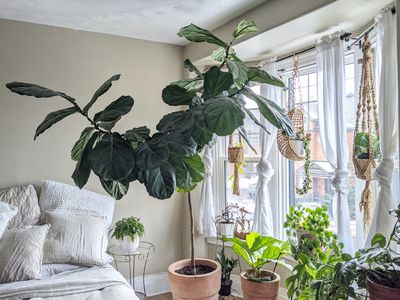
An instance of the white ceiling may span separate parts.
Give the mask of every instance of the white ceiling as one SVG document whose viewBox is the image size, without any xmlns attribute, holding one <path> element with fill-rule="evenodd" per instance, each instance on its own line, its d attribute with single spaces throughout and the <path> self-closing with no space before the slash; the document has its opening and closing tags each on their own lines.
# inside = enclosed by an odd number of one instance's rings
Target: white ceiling
<svg viewBox="0 0 400 300">
<path fill-rule="evenodd" d="M 268 0 L 107 0 L 0 0 L 0 18 L 22 21 L 88 31 L 97 32 L 175 44 L 186 45 L 185 41 L 176 35 L 180 28 L 191 23 L 213 30 L 253 8 Z"/>
</svg>

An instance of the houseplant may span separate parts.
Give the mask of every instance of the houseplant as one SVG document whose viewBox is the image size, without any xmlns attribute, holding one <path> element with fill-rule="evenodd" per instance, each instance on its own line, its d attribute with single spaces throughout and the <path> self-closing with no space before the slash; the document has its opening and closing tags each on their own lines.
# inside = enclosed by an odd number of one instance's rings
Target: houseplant
<svg viewBox="0 0 400 300">
<path fill-rule="evenodd" d="M 235 268 L 239 265 L 239 260 L 231 257 L 227 257 L 225 254 L 225 248 L 224 241 L 221 250 L 217 253 L 216 257 L 216 261 L 221 265 L 221 287 L 219 291 L 219 295 L 224 296 L 231 296 L 232 281 L 230 278 L 232 270 Z"/>
<path fill-rule="evenodd" d="M 359 132 L 354 139 L 354 154 L 358 157 L 356 158 L 364 159 L 368 159 L 369 157 L 369 136 L 368 132 Z M 376 134 L 372 133 L 372 146 L 374 158 L 379 159 L 380 159 L 381 155 L 380 145 L 379 140 Z"/>
<path fill-rule="evenodd" d="M 162 98 L 165 103 L 172 106 L 182 106 L 186 109 L 166 114 L 156 126 L 157 132 L 151 135 L 147 126 L 136 127 L 121 133 L 113 130 L 114 125 L 125 115 L 131 111 L 135 100 L 130 96 L 122 96 L 92 116 L 89 111 L 99 98 L 107 92 L 120 75 L 114 75 L 101 86 L 85 106 L 81 107 L 73 97 L 35 84 L 19 82 L 11 82 L 5 85 L 13 92 L 38 98 L 61 97 L 69 103 L 69 107 L 50 113 L 38 127 L 35 134 L 35 138 L 58 122 L 73 114 L 80 114 L 91 124 L 83 132 L 71 151 L 71 158 L 77 162 L 72 178 L 80 189 L 85 185 L 92 171 L 97 175 L 105 191 L 117 199 L 121 199 L 128 191 L 130 182 L 137 180 L 145 186 L 149 195 L 158 199 L 170 198 L 175 190 L 187 193 L 191 230 L 191 258 L 169 266 L 170 281 L 174 296 L 190 298 L 202 297 L 205 299 L 215 297 L 219 289 L 214 283 L 220 276 L 220 265 L 214 261 L 206 260 L 196 260 L 198 267 L 194 260 L 193 215 L 190 193 L 203 178 L 204 168 L 199 154 L 205 145 L 212 143 L 214 135 L 227 136 L 238 130 L 246 142 L 249 142 L 242 127 L 246 115 L 258 125 L 267 131 L 266 127 L 245 107 L 243 95 L 255 102 L 261 114 L 274 126 L 283 130 L 288 136 L 293 134 L 291 123 L 283 110 L 272 101 L 254 93 L 247 85 L 253 82 L 268 84 L 283 87 L 285 83 L 258 68 L 247 66 L 237 56 L 232 46 L 233 41 L 258 30 L 252 20 L 242 20 L 234 30 L 232 42 L 226 43 L 208 31 L 193 24 L 183 27 L 177 34 L 192 42 L 206 42 L 220 47 L 211 54 L 218 64 L 203 72 L 196 68 L 189 59 L 185 60 L 184 67 L 194 74 L 193 78 L 175 81 L 162 90 Z M 199 275 L 198 270 L 202 265 L 206 266 L 201 270 L 215 270 L 206 275 Z M 211 287 L 196 290 L 195 284 Z M 180 267 L 187 275 L 175 272 Z M 182 294 L 186 286 L 191 286 L 186 294 Z M 205 291 L 212 291 L 207 296 L 201 293 Z"/>
<path fill-rule="evenodd" d="M 237 212 L 236 223 L 235 229 L 234 236 L 239 238 L 243 240 L 245 240 L 247 235 L 251 230 L 251 221 L 250 214 L 244 207 L 240 207 Z"/>
<path fill-rule="evenodd" d="M 233 237 L 235 227 L 236 223 L 236 215 L 239 208 L 239 207 L 236 203 L 232 203 L 228 205 L 227 205 L 221 213 L 221 214 L 216 216 L 215 218 L 215 222 L 218 226 L 218 234 L 223 236 L 232 237 Z"/>
<path fill-rule="evenodd" d="M 330 225 L 329 218 L 326 207 L 318 207 L 314 209 L 305 208 L 300 205 L 297 208 L 291 207 L 284 223 L 291 247 L 291 253 L 297 264 L 293 269 L 292 275 L 287 278 L 286 283 L 288 290 L 288 297 L 291 299 L 319 299 L 314 289 L 312 289 L 313 282 L 320 280 L 328 281 L 335 275 L 334 267 L 338 262 L 342 262 L 349 259 L 349 255 L 343 253 L 343 244 L 338 242 L 335 234 L 329 230 Z"/>
<path fill-rule="evenodd" d="M 121 248 L 129 253 L 135 253 L 139 245 L 139 239 L 143 236 L 144 232 L 144 227 L 139 218 L 135 217 L 131 217 L 127 218 L 123 218 L 122 220 L 117 221 L 113 228 L 112 238 L 113 237 L 120 241 Z"/>
<path fill-rule="evenodd" d="M 279 288 L 280 276 L 275 272 L 278 264 L 285 266 L 291 270 L 291 266 L 287 265 L 283 259 L 285 255 L 289 252 L 290 246 L 288 242 L 284 242 L 275 238 L 266 236 L 262 236 L 255 232 L 251 232 L 246 236 L 246 240 L 244 241 L 238 238 L 231 238 L 223 237 L 224 242 L 230 242 L 233 244 L 232 249 L 235 253 L 243 258 L 250 267 L 251 269 L 241 273 L 241 282 L 244 300 L 248 299 L 271 300 L 277 299 Z M 274 263 L 273 271 L 266 270 L 261 268 L 268 263 Z"/>
</svg>

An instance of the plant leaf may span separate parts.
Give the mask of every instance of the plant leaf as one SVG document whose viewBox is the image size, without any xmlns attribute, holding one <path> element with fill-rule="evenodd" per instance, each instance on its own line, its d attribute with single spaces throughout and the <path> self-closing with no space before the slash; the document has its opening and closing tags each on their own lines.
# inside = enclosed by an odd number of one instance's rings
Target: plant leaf
<svg viewBox="0 0 400 300">
<path fill-rule="evenodd" d="M 231 73 L 219 71 L 221 70 L 215 66 L 209 69 L 205 74 L 204 79 L 204 98 L 209 99 L 214 97 L 227 90 L 233 83 L 233 77 Z"/>
<path fill-rule="evenodd" d="M 258 154 L 256 150 L 251 144 L 247 136 L 246 130 L 245 130 L 244 126 L 238 128 L 239 133 L 245 141 L 252 151 L 256 154 Z"/>
<path fill-rule="evenodd" d="M 127 194 L 129 187 L 129 182 L 123 181 L 105 181 L 101 179 L 100 180 L 101 184 L 103 187 L 107 192 L 109 194 L 117 200 L 120 200 L 123 196 Z"/>
<path fill-rule="evenodd" d="M 168 159 L 169 154 L 169 150 L 167 142 L 163 138 L 155 137 L 140 144 L 138 150 L 136 154 L 136 161 L 138 168 L 144 170 L 148 170 L 153 169 L 160 166 L 160 164 Z"/>
<path fill-rule="evenodd" d="M 169 85 L 163 89 L 162 94 L 162 98 L 165 103 L 172 106 L 186 105 L 190 105 L 192 102 L 193 97 L 194 99 L 195 94 L 194 92 L 190 92 L 184 88 L 178 85 L 174 84 L 170 85 Z"/>
<path fill-rule="evenodd" d="M 248 80 L 251 81 L 268 84 L 279 87 L 285 87 L 285 85 L 280 79 L 273 76 L 269 74 L 263 70 L 257 67 L 249 67 L 247 73 Z"/>
<path fill-rule="evenodd" d="M 158 199 L 165 199 L 170 197 L 173 193 L 175 189 L 175 171 L 171 164 L 167 162 L 163 162 L 159 167 L 149 170 L 145 171 L 143 175 L 143 180 L 149 195 Z"/>
<path fill-rule="evenodd" d="M 41 134 L 53 125 L 58 122 L 62 120 L 68 116 L 74 113 L 78 112 L 79 109 L 77 107 L 73 106 L 74 107 L 67 108 L 52 112 L 47 115 L 44 120 L 37 128 L 35 133 L 34 140 Z"/>
<path fill-rule="evenodd" d="M 205 124 L 207 129 L 215 133 L 220 136 L 226 136 L 231 134 L 239 127 L 243 125 L 243 121 L 245 114 L 235 105 L 231 99 L 225 96 L 223 96 L 208 100 L 204 105 L 204 109 L 203 111 L 205 119 Z"/>
<path fill-rule="evenodd" d="M 228 59 L 226 62 L 229 70 L 232 74 L 235 81 L 240 83 L 240 86 L 245 85 L 248 79 L 247 75 L 248 69 L 248 68 L 244 63 L 235 61 Z"/>
<path fill-rule="evenodd" d="M 5 84 L 7 85 L 5 86 L 13 92 L 21 95 L 32 96 L 36 97 L 37 98 L 48 98 L 56 96 L 59 96 L 67 100 L 72 103 L 76 101 L 75 99 L 69 96 L 64 93 L 52 90 L 35 84 L 19 82 L 13 82 Z"/>
<path fill-rule="evenodd" d="M 145 126 L 141 126 L 141 127 L 134 128 L 130 130 L 126 131 L 125 135 L 124 135 L 127 140 L 131 142 L 140 142 L 144 141 L 148 138 L 150 133 L 150 129 Z"/>
<path fill-rule="evenodd" d="M 94 144 L 98 136 L 98 132 L 93 132 L 88 140 L 85 144 L 81 146 L 81 152 L 79 156 L 79 159 L 76 165 L 76 167 L 71 177 L 74 181 L 75 185 L 76 185 L 81 189 L 87 182 L 89 178 L 91 172 L 91 168 L 88 160 L 88 156 L 89 154 L 92 150 Z"/>
<path fill-rule="evenodd" d="M 170 163 L 174 166 L 176 175 L 176 186 L 179 192 L 188 192 L 192 190 L 196 187 L 197 183 L 203 181 L 204 171 L 204 166 L 200 156 L 197 154 L 190 157 L 185 156 L 171 155 L 169 159 Z"/>
<path fill-rule="evenodd" d="M 98 98 L 109 90 L 112 85 L 112 82 L 120 79 L 120 74 L 117 74 L 113 76 L 101 85 L 96 92 L 95 92 L 90 101 L 83 109 L 83 110 L 86 114 L 92 106 L 97 100 Z"/>
<path fill-rule="evenodd" d="M 178 33 L 179 36 L 185 38 L 190 41 L 195 42 L 205 42 L 217 45 L 225 48 L 229 46 L 227 44 L 214 35 L 209 31 L 205 29 L 199 27 L 193 24 L 191 24 L 184 27 L 182 27 Z"/>
<path fill-rule="evenodd" d="M 201 72 L 199 71 L 197 67 L 193 65 L 193 63 L 188 59 L 187 58 L 184 62 L 184 67 L 190 71 L 190 72 L 194 72 L 200 77 L 202 77 L 203 76 Z"/>
<path fill-rule="evenodd" d="M 244 19 L 240 21 L 240 22 L 233 32 L 233 37 L 238 39 L 252 32 L 257 32 L 258 30 L 253 20 L 249 19 Z"/>
<path fill-rule="evenodd" d="M 92 170 L 104 181 L 120 181 L 128 176 L 134 167 L 135 165 L 133 150 L 129 144 L 121 137 L 119 133 L 114 132 L 113 134 L 105 134 L 90 153 L 88 158 Z"/>
<path fill-rule="evenodd" d="M 378 233 L 372 238 L 371 242 L 371 246 L 378 246 L 382 248 L 384 248 L 386 245 L 386 237 L 382 234 Z"/>
<path fill-rule="evenodd" d="M 92 136 L 95 131 L 95 128 L 91 127 L 86 127 L 82 132 L 78 140 L 74 145 L 71 151 L 71 159 L 75 161 L 79 161 L 80 158 L 84 149 L 85 149 L 86 145 Z"/>
<path fill-rule="evenodd" d="M 167 142 L 168 148 L 170 153 L 172 153 L 184 156 L 191 156 L 195 154 L 196 154 L 196 149 L 197 145 L 190 135 L 185 134 L 177 132 L 171 132 L 173 133 L 163 134 L 158 135 Z"/>
<path fill-rule="evenodd" d="M 95 122 L 109 122 L 114 121 L 124 115 L 130 112 L 134 103 L 134 101 L 132 97 L 128 96 L 121 96 L 116 100 L 111 103 L 102 111 L 95 114 L 94 119 Z"/>
<path fill-rule="evenodd" d="M 252 110 L 250 110 L 243 106 L 242 109 L 246 112 L 250 119 L 265 131 L 269 134 L 271 134 L 269 130 L 267 129 L 265 125 L 261 123 L 257 117 L 255 116 L 254 115 L 251 111 Z"/>
</svg>

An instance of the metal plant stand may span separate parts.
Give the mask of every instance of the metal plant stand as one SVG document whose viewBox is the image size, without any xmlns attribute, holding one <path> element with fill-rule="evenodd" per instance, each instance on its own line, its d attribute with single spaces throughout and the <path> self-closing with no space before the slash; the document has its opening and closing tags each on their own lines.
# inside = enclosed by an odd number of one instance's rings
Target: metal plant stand
<svg viewBox="0 0 400 300">
<path fill-rule="evenodd" d="M 121 263 L 128 263 L 129 271 L 129 278 L 130 284 L 135 291 L 135 293 L 141 294 L 147 298 L 147 295 L 145 281 L 145 276 L 148 259 L 154 254 L 155 250 L 155 245 L 149 242 L 141 241 L 140 240 L 138 249 L 134 253 L 129 253 L 125 250 L 121 249 L 119 244 L 115 244 L 110 246 L 107 251 L 114 259 L 114 263 L 117 270 L 119 271 L 118 264 Z M 143 271 L 142 274 L 143 292 L 137 291 L 135 289 L 135 277 L 136 259 L 144 261 Z"/>
</svg>

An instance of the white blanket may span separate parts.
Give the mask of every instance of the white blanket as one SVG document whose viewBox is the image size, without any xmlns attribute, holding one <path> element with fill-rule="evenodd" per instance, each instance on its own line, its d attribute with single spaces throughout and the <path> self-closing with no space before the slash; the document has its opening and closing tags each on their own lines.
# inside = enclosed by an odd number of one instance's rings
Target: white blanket
<svg viewBox="0 0 400 300">
<path fill-rule="evenodd" d="M 0 284 L 0 299 L 14 300 L 15 299 L 27 299 L 66 300 L 90 299 L 103 300 L 119 300 L 126 299 L 139 300 L 131 287 L 120 273 L 116 271 L 113 267 L 108 265 L 103 267 L 83 267 L 78 269 L 62 272 L 47 278 L 36 280 L 23 281 L 3 284 Z"/>
</svg>

